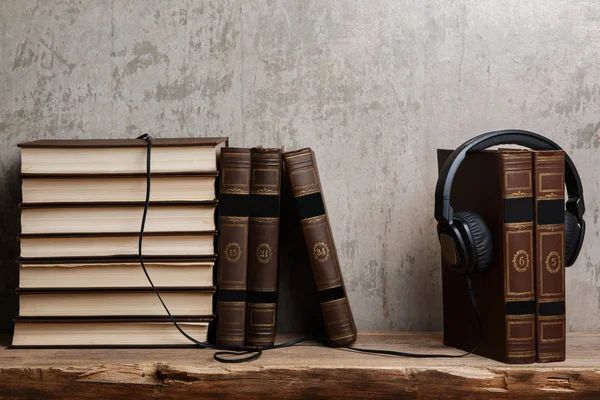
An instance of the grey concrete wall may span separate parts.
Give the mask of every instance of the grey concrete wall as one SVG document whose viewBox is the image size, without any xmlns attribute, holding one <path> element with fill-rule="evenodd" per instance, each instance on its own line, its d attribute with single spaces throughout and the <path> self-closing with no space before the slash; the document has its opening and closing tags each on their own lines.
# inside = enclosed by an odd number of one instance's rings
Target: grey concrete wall
<svg viewBox="0 0 600 400">
<path fill-rule="evenodd" d="M 577 265 L 568 270 L 568 330 L 600 331 L 599 163 L 600 120 L 600 2 L 557 0 L 407 0 L 97 1 L 4 1 L 0 2 L 0 219 L 2 328 L 16 312 L 15 288 L 18 222 L 18 142 L 42 138 L 129 138 L 145 132 L 164 137 L 193 136 L 230 136 L 232 146 L 285 146 L 289 149 L 310 146 L 316 150 L 336 241 L 357 323 L 360 329 L 441 330 L 441 290 L 433 207 L 433 190 L 436 180 L 436 147 L 453 147 L 480 132 L 509 127 L 527 128 L 547 135 L 568 150 L 580 169 L 587 195 L 588 237 Z"/>
</svg>

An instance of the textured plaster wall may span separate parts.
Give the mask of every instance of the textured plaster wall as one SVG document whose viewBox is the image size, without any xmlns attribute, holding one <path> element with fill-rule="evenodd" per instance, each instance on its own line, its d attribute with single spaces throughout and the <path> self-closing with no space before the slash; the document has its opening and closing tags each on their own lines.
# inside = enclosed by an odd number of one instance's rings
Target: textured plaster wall
<svg viewBox="0 0 600 400">
<path fill-rule="evenodd" d="M 513 126 L 543 133 L 565 147 L 577 163 L 586 188 L 588 236 L 578 263 L 567 272 L 568 330 L 600 331 L 599 162 L 600 124 L 600 3 L 593 1 L 553 0 L 394 0 L 110 1 L 4 1 L 0 2 L 0 234 L 1 257 L 0 328 L 10 330 L 10 320 L 16 313 L 16 269 L 19 191 L 17 142 L 43 138 L 130 138 L 145 132 L 164 137 L 195 136 L 229 136 L 233 146 L 311 146 L 316 151 L 337 246 L 357 324 L 362 329 L 441 330 L 441 290 L 433 207 L 433 191 L 437 174 L 435 148 L 456 146 L 476 133 Z"/>
</svg>

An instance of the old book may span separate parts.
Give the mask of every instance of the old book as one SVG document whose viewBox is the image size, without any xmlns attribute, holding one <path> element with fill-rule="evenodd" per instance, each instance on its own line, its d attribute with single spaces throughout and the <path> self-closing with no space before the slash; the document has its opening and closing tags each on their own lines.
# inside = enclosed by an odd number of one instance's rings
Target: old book
<svg viewBox="0 0 600 400">
<path fill-rule="evenodd" d="M 311 149 L 306 148 L 300 150 L 284 153 L 283 158 L 293 194 L 313 272 L 313 276 L 329 342 L 333 346 L 347 346 L 356 340 L 357 332 L 344 285 L 342 274 L 324 201 L 315 156 Z"/>
<path fill-rule="evenodd" d="M 19 287 L 24 288 L 88 288 L 117 287 L 151 287 L 142 269 L 139 260 L 131 259 L 122 259 L 55 260 L 51 259 L 19 259 L 20 268 L 19 273 Z M 145 257 L 145 266 L 155 285 L 159 287 L 190 287 L 213 286 L 213 275 L 214 257 L 183 259 L 165 259 Z"/>
<path fill-rule="evenodd" d="M 31 175 L 24 174 L 22 178 L 22 198 L 24 204 L 53 203 L 95 203 L 112 202 L 116 203 L 129 202 L 144 202 L 146 193 L 146 179 L 143 174 L 117 175 Z M 151 183 L 151 195 L 150 200 L 154 202 L 171 201 L 210 201 L 216 198 L 215 188 L 216 172 L 200 174 L 152 174 Z"/>
<path fill-rule="evenodd" d="M 91 288 L 34 289 L 18 288 L 20 310 L 19 317 L 69 317 L 132 316 L 165 316 L 166 312 L 153 290 L 149 288 Z M 162 298 L 173 316 L 212 316 L 212 298 L 214 291 L 214 287 L 177 288 L 158 288 Z"/>
<path fill-rule="evenodd" d="M 24 234 L 19 236 L 21 251 L 20 255 L 24 258 L 75 258 L 136 256 L 138 252 L 139 233 L 91 233 L 74 235 L 68 234 L 38 235 Z M 147 256 L 210 256 L 214 254 L 214 230 L 204 232 L 149 232 L 144 234 L 143 249 L 143 254 Z"/>
<path fill-rule="evenodd" d="M 565 242 L 564 236 L 565 232 L 564 218 L 565 212 L 564 184 L 565 163 L 563 151 L 537 151 L 533 153 L 534 167 L 535 199 L 535 253 L 537 324 L 537 362 L 552 362 L 565 360 L 566 354 L 565 274 L 564 264 Z"/>
<path fill-rule="evenodd" d="M 21 151 L 21 174 L 119 174 L 146 173 L 146 141 L 139 139 L 128 139 L 98 140 L 41 140 L 19 144 Z M 169 172 L 182 173 L 186 172 L 193 173 L 212 171 L 216 171 L 218 153 L 222 147 L 227 145 L 227 138 L 187 138 L 183 139 L 153 139 L 152 144 L 153 148 L 152 152 L 151 169 L 152 173 L 164 173 Z"/>
<path fill-rule="evenodd" d="M 247 327 L 246 346 L 251 347 L 265 347 L 274 345 L 276 329 L 279 246 L 280 198 L 282 164 L 281 149 L 274 149 L 252 148 L 251 153 L 250 219 L 249 226 L 247 297 Z"/>
<path fill-rule="evenodd" d="M 246 316 L 247 265 L 248 255 L 249 203 L 250 177 L 250 168 L 251 162 L 250 149 L 234 148 L 229 147 L 222 150 L 220 162 L 219 226 L 217 272 L 216 341 L 217 345 L 225 347 L 236 348 L 245 346 Z"/>
<path fill-rule="evenodd" d="M 144 203 L 107 203 L 91 205 L 90 204 L 56 204 L 52 205 L 44 204 L 29 205 L 21 204 L 21 233 L 26 234 L 67 234 L 90 233 L 139 233 L 144 207 Z M 145 232 L 174 232 L 215 231 L 215 202 L 205 203 L 190 202 L 186 203 L 178 202 L 165 202 L 161 203 L 151 203 L 148 209 Z"/>
<path fill-rule="evenodd" d="M 485 272 L 472 275 L 473 285 L 481 316 L 484 336 L 478 354 L 507 363 L 523 364 L 535 362 L 535 303 L 534 280 L 533 223 L 532 156 L 531 151 L 507 150 L 503 151 L 485 151 L 468 155 L 455 176 L 451 196 L 451 203 L 455 212 L 470 211 L 477 213 L 485 220 L 492 234 L 494 258 L 491 267 Z M 451 270 L 442 260 L 443 313 L 444 317 L 444 344 L 467 351 L 473 348 L 478 339 L 477 324 L 474 311 L 470 302 L 463 275 Z M 451 150 L 438 150 L 438 164 L 441 169 Z"/>
<path fill-rule="evenodd" d="M 38 318 L 16 317 L 12 347 L 130 347 L 145 346 L 154 347 L 177 346 L 188 346 L 193 344 L 182 335 L 168 318 L 162 317 L 106 318 Z M 198 340 L 205 341 L 207 336 L 208 326 L 212 319 L 207 317 L 198 317 L 194 318 L 177 318 L 178 325 L 187 333 Z"/>
</svg>

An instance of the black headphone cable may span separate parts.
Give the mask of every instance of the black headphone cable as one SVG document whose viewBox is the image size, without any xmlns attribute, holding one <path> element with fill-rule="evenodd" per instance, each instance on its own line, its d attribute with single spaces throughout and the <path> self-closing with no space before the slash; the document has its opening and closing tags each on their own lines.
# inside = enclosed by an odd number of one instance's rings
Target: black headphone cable
<svg viewBox="0 0 600 400">
<path fill-rule="evenodd" d="M 201 348 L 206 348 L 217 350 L 213 356 L 214 360 L 224 363 L 241 363 L 256 360 L 262 355 L 263 351 L 288 347 L 307 341 L 316 341 L 327 343 L 327 339 L 320 337 L 302 337 L 291 341 L 262 348 L 245 347 L 236 349 L 220 347 L 207 342 L 202 342 L 187 334 L 179 325 L 171 313 L 153 282 L 146 268 L 143 257 L 143 239 L 148 210 L 150 202 L 151 184 L 151 163 L 152 137 L 147 133 L 136 138 L 146 140 L 146 192 L 138 244 L 138 256 L 140 264 L 147 279 L 171 321 L 178 331 L 186 338 Z M 342 348 L 369 354 L 384 355 L 417 358 L 458 358 L 467 356 L 477 351 L 481 345 L 483 334 L 479 311 L 474 294 L 470 275 L 465 275 L 471 302 L 475 311 L 479 332 L 479 338 L 475 347 L 470 351 L 459 355 L 437 354 L 424 354 L 400 352 L 396 351 L 358 348 L 347 346 Z M 242 357 L 240 358 L 228 358 L 230 357 Z"/>
<path fill-rule="evenodd" d="M 213 345 L 207 342 L 201 342 L 186 333 L 176 321 L 163 300 L 158 290 L 154 284 L 145 266 L 142 249 L 145 226 L 150 201 L 151 185 L 151 162 L 152 136 L 145 134 L 136 138 L 146 140 L 147 144 L 146 169 L 146 193 L 139 237 L 138 248 L 138 258 L 145 275 L 153 290 L 166 312 L 170 320 L 176 328 L 182 335 L 193 343 L 202 348 L 207 348 L 217 350 L 213 356 L 214 360 L 224 363 L 241 363 L 256 360 L 261 356 L 263 351 L 287 347 L 303 342 L 311 340 L 317 340 L 324 341 L 324 339 L 316 337 L 303 337 L 287 342 L 263 348 L 252 348 L 246 347 L 233 349 Z M 223 356 L 230 357 L 235 357 L 246 356 L 241 358 L 223 358 Z"/>
<path fill-rule="evenodd" d="M 471 278 L 469 274 L 465 274 L 465 278 L 470 300 L 474 310 L 477 322 L 479 334 L 478 335 L 478 340 L 475 346 L 469 351 L 462 354 L 455 355 L 443 354 L 433 354 L 411 353 L 387 350 L 369 349 L 350 347 L 345 347 L 348 349 L 364 353 L 373 354 L 397 356 L 415 358 L 461 358 L 467 356 L 476 352 L 481 345 L 483 338 L 483 331 L 479 309 L 475 297 Z"/>
</svg>

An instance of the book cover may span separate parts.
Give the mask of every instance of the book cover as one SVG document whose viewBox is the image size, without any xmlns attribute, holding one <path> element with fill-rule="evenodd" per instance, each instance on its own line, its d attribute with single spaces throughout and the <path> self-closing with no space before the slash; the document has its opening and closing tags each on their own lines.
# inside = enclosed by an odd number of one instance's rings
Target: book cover
<svg viewBox="0 0 600 400">
<path fill-rule="evenodd" d="M 99 317 L 95 318 L 81 317 L 58 318 L 54 317 L 18 317 L 14 318 L 15 330 L 11 348 L 133 348 L 142 347 L 146 348 L 185 347 L 196 346 L 179 332 L 168 317 Z M 207 316 L 192 317 L 178 317 L 174 319 L 184 331 L 199 340 L 205 340 L 209 323 L 213 321 L 213 317 Z"/>
<path fill-rule="evenodd" d="M 250 200 L 248 278 L 247 283 L 247 332 L 246 345 L 250 347 L 264 347 L 273 345 L 276 333 L 277 297 L 279 250 L 280 197 L 282 164 L 281 149 L 274 149 L 252 148 L 251 153 L 251 175 Z"/>
<path fill-rule="evenodd" d="M 246 326 L 246 300 L 247 278 L 249 211 L 250 179 L 250 170 L 251 162 L 250 149 L 228 147 L 223 149 L 221 153 L 220 166 L 219 223 L 217 274 L 217 294 L 216 311 L 217 315 L 216 330 L 216 344 L 224 347 L 237 348 L 245 346 Z"/>
<path fill-rule="evenodd" d="M 89 140 L 42 140 L 18 144 L 21 150 L 21 173 L 34 175 L 77 174 L 137 174 L 145 172 L 146 168 L 144 161 L 147 143 L 144 139 L 91 139 Z M 153 150 L 152 154 L 151 169 L 154 173 L 191 173 L 214 172 L 217 168 L 217 160 L 220 149 L 227 145 L 227 138 L 196 138 L 162 139 L 157 138 L 152 140 Z"/>
<path fill-rule="evenodd" d="M 535 207 L 535 237 L 536 305 L 537 335 L 537 362 L 544 362 L 565 361 L 566 355 L 565 274 L 564 264 L 565 242 L 564 238 L 565 230 L 564 220 L 565 210 L 564 178 L 565 168 L 564 151 L 537 151 L 533 153 L 534 161 Z"/>
<path fill-rule="evenodd" d="M 313 276 L 329 342 L 333 346 L 347 346 L 356 340 L 357 332 L 345 289 L 338 257 L 324 200 L 315 157 L 311 149 L 306 148 L 300 150 L 284 153 L 283 157 L 295 202 L 312 268 Z"/>
</svg>

